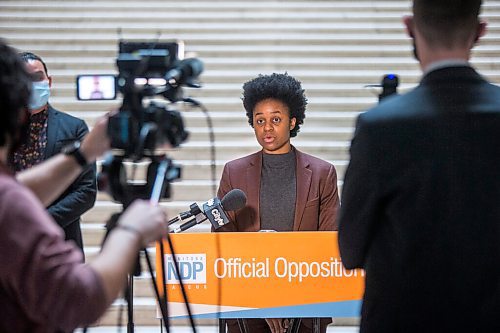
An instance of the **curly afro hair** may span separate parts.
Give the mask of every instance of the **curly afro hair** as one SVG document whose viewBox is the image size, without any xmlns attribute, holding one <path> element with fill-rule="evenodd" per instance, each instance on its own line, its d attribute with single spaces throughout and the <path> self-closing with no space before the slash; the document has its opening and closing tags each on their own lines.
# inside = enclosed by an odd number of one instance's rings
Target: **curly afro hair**
<svg viewBox="0 0 500 333">
<path fill-rule="evenodd" d="M 270 75 L 261 75 L 247 82 L 243 86 L 243 103 L 249 123 L 253 128 L 253 112 L 255 107 L 259 102 L 270 98 L 279 100 L 288 106 L 290 118 L 296 118 L 296 125 L 290 132 L 290 137 L 295 137 L 299 131 L 300 127 L 305 118 L 305 111 L 307 103 L 307 99 L 299 81 L 285 73 L 281 74 L 274 73 Z"/>
</svg>

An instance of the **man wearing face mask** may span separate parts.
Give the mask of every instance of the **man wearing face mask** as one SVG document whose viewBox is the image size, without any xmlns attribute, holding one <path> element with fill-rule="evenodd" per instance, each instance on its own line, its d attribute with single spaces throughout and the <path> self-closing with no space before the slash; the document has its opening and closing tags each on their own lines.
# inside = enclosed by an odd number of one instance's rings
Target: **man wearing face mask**
<svg viewBox="0 0 500 333">
<path fill-rule="evenodd" d="M 47 66 L 39 56 L 29 52 L 24 52 L 20 54 L 33 78 L 31 97 L 29 103 L 30 120 L 29 125 L 29 131 L 22 143 L 10 156 L 10 163 L 16 172 L 27 169 L 63 151 L 68 154 L 78 154 L 78 144 L 89 131 L 84 121 L 54 109 L 49 103 L 50 91 L 52 84 L 52 77 L 48 75 Z M 93 207 L 96 197 L 96 170 L 95 163 L 88 165 L 84 158 L 74 155 L 84 168 L 81 174 L 65 192 L 46 209 L 64 231 L 66 240 L 73 240 L 83 252 L 83 244 L 80 225 L 80 216 Z"/>
</svg>

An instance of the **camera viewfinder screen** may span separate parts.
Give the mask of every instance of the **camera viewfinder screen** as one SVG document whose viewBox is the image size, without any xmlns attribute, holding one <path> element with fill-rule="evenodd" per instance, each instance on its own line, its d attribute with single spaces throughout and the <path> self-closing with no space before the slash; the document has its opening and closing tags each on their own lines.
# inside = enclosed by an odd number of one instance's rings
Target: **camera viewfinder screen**
<svg viewBox="0 0 500 333">
<path fill-rule="evenodd" d="M 116 98 L 116 90 L 115 75 L 81 75 L 77 77 L 77 98 L 80 100 L 112 100 Z"/>
</svg>

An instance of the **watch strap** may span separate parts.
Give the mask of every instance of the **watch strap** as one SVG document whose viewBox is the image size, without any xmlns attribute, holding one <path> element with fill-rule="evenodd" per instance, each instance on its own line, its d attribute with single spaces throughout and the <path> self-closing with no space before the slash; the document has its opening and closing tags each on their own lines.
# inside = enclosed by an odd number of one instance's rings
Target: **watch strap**
<svg viewBox="0 0 500 333">
<path fill-rule="evenodd" d="M 62 152 L 66 155 L 73 156 L 78 164 L 83 167 L 87 166 L 88 162 L 81 152 L 80 147 L 81 143 L 79 141 L 75 141 L 68 145 L 64 147 L 63 146 Z"/>
<path fill-rule="evenodd" d="M 71 155 L 74 156 L 75 159 L 79 165 L 83 167 L 87 166 L 88 163 L 86 159 L 81 152 L 80 148 L 78 148 L 74 150 Z"/>
</svg>

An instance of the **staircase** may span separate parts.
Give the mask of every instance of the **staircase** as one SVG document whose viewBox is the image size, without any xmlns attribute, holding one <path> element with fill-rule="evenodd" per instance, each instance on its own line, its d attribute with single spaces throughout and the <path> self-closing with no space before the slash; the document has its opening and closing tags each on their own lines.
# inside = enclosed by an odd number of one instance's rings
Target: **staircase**
<svg viewBox="0 0 500 333">
<path fill-rule="evenodd" d="M 241 101 L 241 84 L 261 73 L 286 72 L 302 81 L 309 101 L 305 122 L 297 138 L 292 139 L 292 143 L 301 150 L 330 161 L 337 169 L 341 189 L 343 175 L 349 159 L 348 151 L 357 114 L 377 103 L 377 92 L 363 86 L 379 83 L 384 74 L 393 73 L 400 75 L 400 92 L 416 86 L 421 74 L 417 63 L 412 57 L 411 41 L 406 36 L 400 17 L 410 12 L 410 1 L 400 0 L 265 1 L 207 0 L 163 1 L 158 0 L 16 1 L 0 1 L 0 36 L 20 50 L 32 51 L 43 57 L 53 78 L 52 104 L 57 108 L 84 119 L 91 126 L 100 115 L 119 106 L 121 101 L 80 102 L 75 97 L 75 75 L 81 74 L 117 73 L 115 62 L 119 38 L 130 40 L 179 39 L 185 42 L 187 55 L 199 57 L 205 64 L 202 89 L 186 89 L 186 93 L 202 102 L 208 109 L 213 120 L 216 142 L 217 183 L 225 163 L 229 160 L 257 151 L 259 147 L 248 124 Z M 210 177 L 210 152 L 206 120 L 202 112 L 178 105 L 191 136 L 180 148 L 169 151 L 169 156 L 184 168 L 182 180 L 172 184 L 172 198 L 162 204 L 172 216 L 187 209 L 191 203 L 205 201 L 215 195 L 212 191 L 214 183 Z M 489 32 L 474 50 L 472 62 L 492 82 L 500 83 L 500 1 L 485 0 L 483 15 L 489 22 Z M 122 206 L 111 201 L 107 194 L 100 193 L 95 207 L 84 215 L 82 228 L 88 259 L 98 252 L 104 232 L 103 225 L 111 213 L 119 211 Z M 153 294 L 147 272 L 135 280 L 135 321 L 137 325 L 152 326 L 158 325 Z M 119 299 L 99 322 L 98 326 L 116 325 Z M 201 224 L 193 232 L 209 232 L 209 225 Z M 209 319 L 200 324 L 214 324 Z"/>
</svg>

